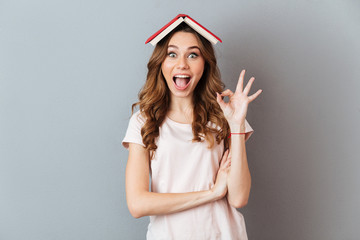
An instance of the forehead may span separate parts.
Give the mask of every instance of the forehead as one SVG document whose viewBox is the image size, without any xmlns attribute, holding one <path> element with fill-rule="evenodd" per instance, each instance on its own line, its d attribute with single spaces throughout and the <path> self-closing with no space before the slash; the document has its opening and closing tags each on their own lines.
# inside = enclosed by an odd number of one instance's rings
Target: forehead
<svg viewBox="0 0 360 240">
<path fill-rule="evenodd" d="M 185 32 L 176 32 L 171 38 L 169 42 L 169 45 L 174 45 L 180 48 L 185 48 L 195 46 L 199 46 L 198 41 L 194 34 L 193 33 Z"/>
</svg>

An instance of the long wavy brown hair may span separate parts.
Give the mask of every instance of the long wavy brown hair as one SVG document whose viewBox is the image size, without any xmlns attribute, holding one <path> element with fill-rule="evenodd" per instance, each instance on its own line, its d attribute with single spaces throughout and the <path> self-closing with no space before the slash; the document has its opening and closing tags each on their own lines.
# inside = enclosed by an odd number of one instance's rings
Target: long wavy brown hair
<svg viewBox="0 0 360 240">
<path fill-rule="evenodd" d="M 164 38 L 158 42 L 153 52 L 147 65 L 148 71 L 146 81 L 138 96 L 140 100 L 132 105 L 132 114 L 134 111 L 135 107 L 139 105 L 140 112 L 145 119 L 145 122 L 141 130 L 142 139 L 146 148 L 150 153 L 151 159 L 157 147 L 155 140 L 159 135 L 159 128 L 166 117 L 170 102 L 170 91 L 161 70 L 161 66 L 167 55 L 167 50 L 169 42 L 174 33 L 180 31 L 193 33 L 196 37 L 199 45 L 200 51 L 205 61 L 204 72 L 194 91 L 193 98 L 193 120 L 192 124 L 193 138 L 193 142 L 202 142 L 206 140 L 210 149 L 214 144 L 215 139 L 218 145 L 224 139 L 225 149 L 230 145 L 227 137 L 229 134 L 229 126 L 216 100 L 216 92 L 222 92 L 224 88 L 224 84 L 220 79 L 220 72 L 217 66 L 217 62 L 212 44 L 184 23 L 182 23 Z"/>
</svg>

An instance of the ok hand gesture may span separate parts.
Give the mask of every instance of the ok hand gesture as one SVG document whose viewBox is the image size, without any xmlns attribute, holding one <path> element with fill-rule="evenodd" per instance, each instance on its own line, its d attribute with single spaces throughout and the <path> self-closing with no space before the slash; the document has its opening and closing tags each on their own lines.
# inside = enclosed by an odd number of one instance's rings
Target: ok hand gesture
<svg viewBox="0 0 360 240">
<path fill-rule="evenodd" d="M 251 78 L 243 90 L 243 84 L 245 72 L 245 69 L 241 71 L 237 85 L 235 93 L 228 89 L 221 93 L 222 94 L 217 93 L 217 101 L 221 108 L 230 126 L 237 126 L 245 124 L 245 119 L 247 112 L 248 104 L 258 97 L 262 91 L 260 88 L 257 92 L 250 96 L 248 96 L 251 86 L 254 81 L 254 77 Z M 229 96 L 229 102 L 225 103 L 221 97 Z"/>
</svg>

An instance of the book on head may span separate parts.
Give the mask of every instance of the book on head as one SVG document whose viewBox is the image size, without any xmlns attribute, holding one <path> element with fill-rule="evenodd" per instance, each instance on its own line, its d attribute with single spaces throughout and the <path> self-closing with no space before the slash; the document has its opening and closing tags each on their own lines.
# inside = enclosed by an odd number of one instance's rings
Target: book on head
<svg viewBox="0 0 360 240">
<path fill-rule="evenodd" d="M 173 19 L 163 27 L 150 37 L 146 40 L 145 44 L 150 43 L 154 46 L 155 45 L 162 39 L 179 25 L 183 22 L 184 22 L 201 35 L 209 41 L 215 45 L 218 41 L 222 42 L 222 40 L 214 34 L 197 22 L 189 16 L 185 14 L 179 14 Z"/>
</svg>

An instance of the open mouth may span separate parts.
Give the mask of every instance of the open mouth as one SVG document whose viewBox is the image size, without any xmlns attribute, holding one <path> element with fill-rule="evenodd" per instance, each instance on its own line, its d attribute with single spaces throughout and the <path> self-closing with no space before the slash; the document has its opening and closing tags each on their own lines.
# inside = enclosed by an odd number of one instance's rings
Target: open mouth
<svg viewBox="0 0 360 240">
<path fill-rule="evenodd" d="M 190 82 L 191 77 L 187 75 L 175 75 L 173 78 L 174 84 L 175 82 L 175 87 L 180 90 L 183 90 L 187 88 Z"/>
</svg>

